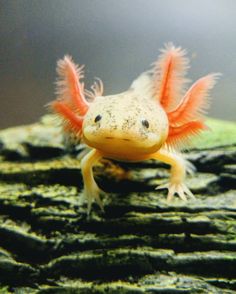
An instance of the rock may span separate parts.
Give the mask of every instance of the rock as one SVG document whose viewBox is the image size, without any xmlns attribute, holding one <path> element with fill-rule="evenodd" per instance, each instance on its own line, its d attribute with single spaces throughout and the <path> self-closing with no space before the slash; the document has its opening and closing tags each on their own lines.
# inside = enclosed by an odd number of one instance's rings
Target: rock
<svg viewBox="0 0 236 294">
<path fill-rule="evenodd" d="M 185 155 L 197 167 L 197 173 L 187 178 L 187 183 L 196 196 L 196 200 L 191 200 L 186 203 L 176 198 L 171 204 L 165 202 L 166 191 L 155 191 L 154 188 L 169 177 L 166 165 L 153 161 L 134 163 L 121 163 L 104 160 L 95 169 L 98 184 L 108 193 L 104 197 L 105 210 L 103 214 L 95 204 L 90 219 L 86 218 L 86 206 L 81 199 L 83 186 L 78 157 L 83 156 L 84 146 L 71 144 L 62 134 L 60 127 L 55 124 L 54 116 L 45 116 L 39 123 L 4 130 L 0 132 L 0 293 L 189 293 L 235 293 L 236 289 L 236 183 L 235 179 L 236 155 L 236 124 L 212 119 L 207 122 L 212 131 L 196 141 Z"/>
</svg>

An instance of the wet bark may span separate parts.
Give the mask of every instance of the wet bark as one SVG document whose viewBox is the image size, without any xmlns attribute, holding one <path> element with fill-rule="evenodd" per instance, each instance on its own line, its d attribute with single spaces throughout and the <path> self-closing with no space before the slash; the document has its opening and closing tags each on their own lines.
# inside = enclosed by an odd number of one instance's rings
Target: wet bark
<svg viewBox="0 0 236 294">
<path fill-rule="evenodd" d="M 166 191 L 154 191 L 155 187 L 168 179 L 168 168 L 164 165 L 153 161 L 131 164 L 104 161 L 95 168 L 96 179 L 100 187 L 107 192 L 103 197 L 106 212 L 102 213 L 95 204 L 89 220 L 86 216 L 86 206 L 82 200 L 82 182 L 78 157 L 83 152 L 83 147 L 66 144 L 59 127 L 55 127 L 55 123 L 51 116 L 46 116 L 37 124 L 9 129 L 0 132 L 0 293 L 10 293 L 18 290 L 22 293 L 235 293 L 236 287 L 236 180 L 236 124 L 212 120 L 208 121 L 212 131 L 195 142 L 195 146 L 185 156 L 196 166 L 197 172 L 192 176 L 188 176 L 187 184 L 196 196 L 196 200 L 191 200 L 186 203 L 178 199 L 169 204 L 165 202 Z"/>
</svg>

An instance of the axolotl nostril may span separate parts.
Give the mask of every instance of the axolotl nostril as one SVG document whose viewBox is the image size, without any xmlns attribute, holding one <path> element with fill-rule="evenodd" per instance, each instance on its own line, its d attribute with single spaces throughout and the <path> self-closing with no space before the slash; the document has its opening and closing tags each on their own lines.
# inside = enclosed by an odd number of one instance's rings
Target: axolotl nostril
<svg viewBox="0 0 236 294">
<path fill-rule="evenodd" d="M 184 91 L 187 81 L 185 76 L 188 65 L 185 49 L 168 44 L 164 49 L 152 69 L 142 74 L 133 82 L 128 90 L 115 95 L 103 96 L 103 83 L 98 79 L 94 84 L 91 91 L 85 89 L 82 81 L 84 77 L 83 68 L 76 65 L 68 55 L 58 62 L 57 71 L 59 76 L 57 84 L 57 99 L 51 103 L 51 109 L 62 118 L 65 130 L 71 132 L 93 149 L 81 160 L 81 166 L 84 183 L 84 190 L 88 203 L 88 214 L 91 209 L 91 205 L 94 200 L 102 207 L 102 203 L 99 196 L 100 191 L 94 179 L 92 167 L 102 158 L 109 158 L 124 161 L 139 161 L 155 159 L 171 165 L 171 175 L 169 183 L 158 187 L 157 189 L 168 188 L 167 200 L 170 201 L 176 193 L 181 199 L 185 200 L 189 197 L 195 197 L 184 183 L 187 165 L 180 152 L 181 148 L 185 147 L 191 137 L 196 135 L 206 128 L 203 116 L 209 105 L 209 92 L 215 84 L 218 74 L 209 74 L 196 81 L 188 90 Z"/>
</svg>

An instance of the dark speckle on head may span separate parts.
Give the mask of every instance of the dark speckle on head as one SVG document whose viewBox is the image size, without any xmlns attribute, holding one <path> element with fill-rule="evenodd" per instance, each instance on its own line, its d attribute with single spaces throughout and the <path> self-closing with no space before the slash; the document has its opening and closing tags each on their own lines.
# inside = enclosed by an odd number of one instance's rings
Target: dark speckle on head
<svg viewBox="0 0 236 294">
<path fill-rule="evenodd" d="M 125 118 L 122 125 L 122 130 L 128 130 L 133 127 L 135 126 L 136 122 L 136 118 L 132 117 L 127 117 L 129 118 Z"/>
</svg>

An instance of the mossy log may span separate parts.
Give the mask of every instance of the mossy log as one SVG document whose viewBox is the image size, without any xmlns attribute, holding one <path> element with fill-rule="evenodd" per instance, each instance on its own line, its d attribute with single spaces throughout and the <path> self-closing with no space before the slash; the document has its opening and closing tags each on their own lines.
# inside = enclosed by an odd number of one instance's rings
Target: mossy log
<svg viewBox="0 0 236 294">
<path fill-rule="evenodd" d="M 95 169 L 96 179 L 100 187 L 108 193 L 102 198 L 106 209 L 104 213 L 94 204 L 90 219 L 86 215 L 86 205 L 82 200 L 82 182 L 78 157 L 85 151 L 83 146 L 66 144 L 59 127 L 55 126 L 53 116 L 46 116 L 39 123 L 0 131 L 0 293 L 187 293 L 236 293 L 236 124 L 217 120 L 209 120 L 208 124 L 212 130 L 196 141 L 194 145 L 185 155 L 196 167 L 198 171 L 187 179 L 187 184 L 196 196 L 196 200 L 182 201 L 176 198 L 172 203 L 166 203 L 166 191 L 154 191 L 157 185 L 167 180 L 168 170 L 166 166 L 154 161 L 135 163 L 121 163 L 104 160 Z"/>
</svg>

